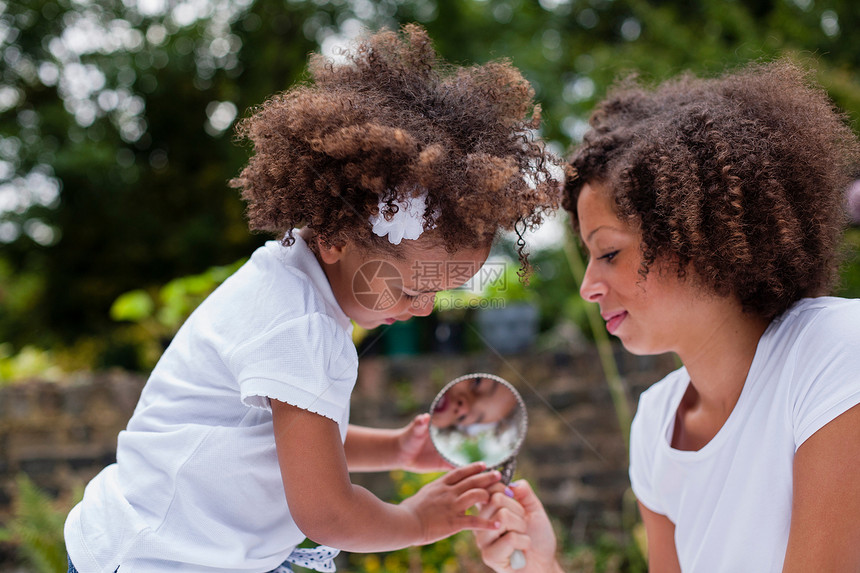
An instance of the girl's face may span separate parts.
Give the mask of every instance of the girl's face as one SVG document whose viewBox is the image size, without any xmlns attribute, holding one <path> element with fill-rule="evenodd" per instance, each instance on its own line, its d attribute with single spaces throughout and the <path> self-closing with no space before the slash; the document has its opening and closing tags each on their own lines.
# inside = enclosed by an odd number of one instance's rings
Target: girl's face
<svg viewBox="0 0 860 573">
<path fill-rule="evenodd" d="M 516 396 L 506 387 L 497 381 L 487 378 L 476 377 L 461 381 L 449 389 L 437 403 L 431 416 L 431 424 L 436 427 L 445 428 L 455 425 L 460 426 L 496 422 L 508 416 L 517 405 Z"/>
<path fill-rule="evenodd" d="M 608 331 L 619 338 L 627 350 L 635 354 L 656 354 L 671 351 L 678 352 L 690 332 L 692 323 L 699 314 L 696 309 L 702 304 L 707 304 L 707 297 L 688 282 L 678 277 L 674 269 L 656 261 L 644 279 L 639 272 L 642 261 L 640 232 L 617 217 L 611 197 L 607 190 L 598 183 L 586 183 L 582 188 L 577 204 L 581 238 L 589 252 L 589 260 L 580 290 L 581 295 L 586 301 L 598 303 Z"/>
<path fill-rule="evenodd" d="M 404 246 L 404 259 L 398 259 L 383 254 L 367 252 L 351 243 L 337 248 L 320 246 L 320 259 L 338 302 L 345 313 L 362 328 L 371 329 L 381 325 L 407 320 L 413 316 L 427 316 L 433 311 L 436 292 L 459 287 L 477 273 L 489 255 L 490 247 L 457 251 L 452 255 L 442 246 L 419 239 Z"/>
</svg>

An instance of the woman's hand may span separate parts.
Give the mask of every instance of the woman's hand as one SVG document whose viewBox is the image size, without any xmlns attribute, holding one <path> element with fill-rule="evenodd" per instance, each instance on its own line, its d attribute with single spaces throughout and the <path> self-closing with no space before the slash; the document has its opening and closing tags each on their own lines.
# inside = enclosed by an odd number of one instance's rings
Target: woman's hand
<svg viewBox="0 0 860 573">
<path fill-rule="evenodd" d="M 510 564 L 511 555 L 517 550 L 523 551 L 526 561 L 525 569 L 515 570 L 519 573 L 546 573 L 562 571 L 555 557 L 557 543 L 551 523 L 542 505 L 527 481 L 522 480 L 513 484 L 502 492 L 498 491 L 492 494 L 491 502 L 480 510 L 479 516 L 491 521 L 499 522 L 501 526 L 498 530 L 476 531 L 475 538 L 485 564 L 498 573 L 513 573 Z"/>
<path fill-rule="evenodd" d="M 398 438 L 399 451 L 398 456 L 399 468 L 416 473 L 421 473 L 450 470 L 454 467 L 443 459 L 432 444 L 429 431 L 430 421 L 430 414 L 425 413 L 415 417 L 410 424 L 401 429 Z"/>
<path fill-rule="evenodd" d="M 488 489 L 501 480 L 500 471 L 485 472 L 486 466 L 483 462 L 477 462 L 454 470 L 421 488 L 417 493 L 400 503 L 400 507 L 413 515 L 419 528 L 419 540 L 414 544 L 423 545 L 435 542 L 466 529 L 479 530 L 477 529 L 494 530 L 501 526 L 493 520 L 477 515 L 467 515 L 465 511 L 477 504 L 487 504 L 491 498 Z"/>
</svg>

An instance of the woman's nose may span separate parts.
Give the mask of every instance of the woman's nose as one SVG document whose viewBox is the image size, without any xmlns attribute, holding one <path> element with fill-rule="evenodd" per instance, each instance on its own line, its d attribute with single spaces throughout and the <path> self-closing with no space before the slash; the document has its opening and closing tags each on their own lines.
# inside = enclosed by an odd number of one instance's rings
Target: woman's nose
<svg viewBox="0 0 860 573">
<path fill-rule="evenodd" d="M 598 273 L 589 260 L 580 287 L 580 294 L 583 299 L 589 302 L 598 302 L 601 296 L 605 295 L 606 285 L 597 275 Z"/>
</svg>

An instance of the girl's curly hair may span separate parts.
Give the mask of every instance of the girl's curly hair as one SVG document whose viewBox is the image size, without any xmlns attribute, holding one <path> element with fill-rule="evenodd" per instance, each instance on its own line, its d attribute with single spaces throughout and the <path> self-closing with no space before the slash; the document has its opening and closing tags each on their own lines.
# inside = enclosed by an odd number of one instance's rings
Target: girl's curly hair
<svg viewBox="0 0 860 573">
<path fill-rule="evenodd" d="M 317 53 L 311 56 L 309 69 L 312 80 L 271 98 L 238 125 L 237 134 L 254 142 L 254 155 L 239 176 L 230 182 L 242 191 L 252 229 L 284 234 L 285 245 L 293 241 L 292 229 L 307 225 L 325 245 L 342 245 L 349 240 L 365 248 L 398 252 L 386 239 L 372 234 L 369 216 L 379 213 L 379 201 L 386 201 L 385 214 L 390 217 L 398 208 L 395 202 L 415 193 L 427 191 L 425 227 L 432 226 L 430 217 L 438 213 L 431 235 L 449 251 L 489 245 L 500 229 L 521 231 L 541 224 L 543 215 L 560 204 L 560 184 L 550 176 L 550 162 L 556 160 L 532 134 L 539 123 L 539 107 L 533 104 L 533 89 L 510 62 L 502 60 L 471 67 L 451 67 L 438 57 L 424 28 L 407 24 L 400 34 L 385 30 L 362 39 L 339 65 Z M 520 262 L 527 264 L 521 245 Z"/>
<path fill-rule="evenodd" d="M 614 200 L 618 215 L 642 231 L 643 277 L 658 258 L 676 262 L 680 277 L 688 267 L 707 289 L 720 295 L 738 295 L 746 311 L 767 318 L 775 318 L 801 297 L 825 295 L 834 285 L 837 275 L 839 241 L 845 222 L 843 194 L 858 166 L 858 141 L 842 116 L 804 70 L 786 60 L 767 64 L 755 64 L 715 79 L 698 79 L 687 74 L 652 89 L 643 88 L 634 77 L 620 83 L 598 107 L 591 116 L 591 128 L 570 159 L 563 203 L 577 222 L 577 199 L 585 182 L 602 183 Z"/>
</svg>

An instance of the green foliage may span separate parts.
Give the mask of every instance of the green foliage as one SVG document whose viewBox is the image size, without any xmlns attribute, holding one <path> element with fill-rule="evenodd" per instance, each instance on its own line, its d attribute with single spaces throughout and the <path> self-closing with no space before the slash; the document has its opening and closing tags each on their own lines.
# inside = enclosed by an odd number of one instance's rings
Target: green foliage
<svg viewBox="0 0 860 573">
<path fill-rule="evenodd" d="M 12 518 L 6 526 L 0 529 L 0 541 L 12 543 L 17 549 L 22 560 L 36 573 L 61 573 L 67 570 L 67 560 L 63 534 L 63 528 L 66 516 L 71 507 L 82 497 L 82 491 L 75 492 L 73 503 L 68 504 L 55 502 L 52 498 L 42 491 L 24 474 L 20 474 L 17 479 Z"/>
<path fill-rule="evenodd" d="M 0 386 L 13 381 L 31 377 L 38 377 L 43 379 L 54 380 L 58 379 L 65 373 L 58 365 L 51 352 L 30 346 L 26 346 L 18 352 L 14 354 L 12 345 L 8 343 L 1 343 L 0 348 Z"/>
<path fill-rule="evenodd" d="M 860 227 L 854 227 L 849 229 L 845 236 L 845 255 L 846 259 L 845 263 L 842 267 L 841 282 L 838 292 L 840 296 L 855 298 L 860 298 Z"/>
<path fill-rule="evenodd" d="M 110 309 L 110 315 L 113 320 L 142 323 L 151 319 L 170 334 L 174 333 L 191 313 L 210 293 L 248 260 L 244 258 L 228 265 L 212 267 L 201 273 L 172 280 L 158 290 L 157 301 L 144 290 L 135 290 L 120 295 L 114 302 Z"/>
<path fill-rule="evenodd" d="M 621 541 L 608 535 L 602 535 L 591 545 L 579 545 L 568 548 L 562 548 L 562 555 L 561 559 L 564 570 L 582 573 L 646 573 L 648 569 L 646 560 L 633 541 Z"/>
<path fill-rule="evenodd" d="M 145 290 L 135 290 L 120 295 L 114 302 L 110 310 L 110 315 L 113 320 L 122 321 L 140 322 L 152 316 L 155 309 L 155 304 L 151 296 Z"/>
<path fill-rule="evenodd" d="M 542 133 L 559 153 L 581 137 L 589 111 L 614 79 L 632 70 L 655 82 L 686 69 L 707 74 L 752 60 L 785 56 L 806 59 L 835 101 L 855 118 L 860 117 L 860 37 L 850 32 L 860 24 L 860 5 L 849 0 L 785 1 L 669 0 L 657 3 L 638 0 L 575 2 L 571 0 L 384 0 L 369 3 L 319 0 L 218 0 L 193 15 L 168 2 L 145 10 L 142 4 L 115 1 L 74 3 L 57 0 L 0 3 L 0 142 L 0 339 L 20 348 L 69 346 L 79 340 L 116 337 L 118 326 L 108 311 L 119 295 L 139 288 L 148 293 L 175 277 L 192 275 L 247 255 L 261 241 L 246 232 L 242 204 L 226 182 L 238 172 L 248 153 L 229 138 L 230 119 L 305 77 L 307 54 L 334 38 L 351 36 L 358 24 L 373 28 L 415 21 L 425 24 L 443 57 L 462 64 L 509 56 L 533 84 L 543 110 Z M 559 295 L 553 301 L 568 314 L 580 314 L 575 303 Z M 100 361 L 121 360 L 121 348 L 103 352 Z"/>
<path fill-rule="evenodd" d="M 155 296 L 144 290 L 130 291 L 119 296 L 110 308 L 110 315 L 113 320 L 135 323 L 121 332 L 121 337 L 134 351 L 137 358 L 135 367 L 146 370 L 152 367 L 161 355 L 163 344 L 170 340 L 182 324 L 199 304 L 216 288 L 247 261 L 243 258 L 231 264 L 209 268 L 201 273 L 172 280 L 157 290 Z"/>
<path fill-rule="evenodd" d="M 484 287 L 482 294 L 485 299 L 492 301 L 519 302 L 532 302 L 536 298 L 536 293 L 528 288 L 520 278 L 518 274 L 519 266 L 511 260 L 505 260 L 500 276 L 494 280 L 489 281 Z"/>
</svg>

